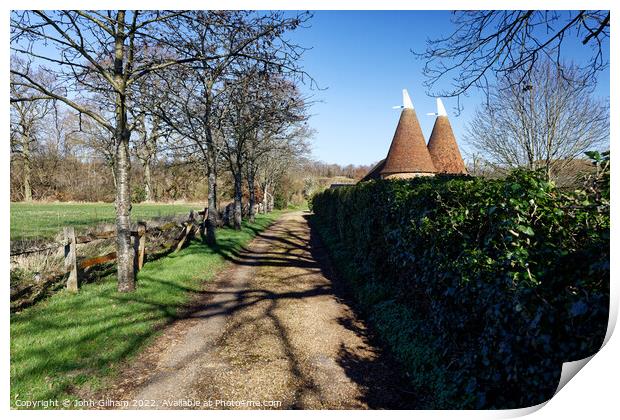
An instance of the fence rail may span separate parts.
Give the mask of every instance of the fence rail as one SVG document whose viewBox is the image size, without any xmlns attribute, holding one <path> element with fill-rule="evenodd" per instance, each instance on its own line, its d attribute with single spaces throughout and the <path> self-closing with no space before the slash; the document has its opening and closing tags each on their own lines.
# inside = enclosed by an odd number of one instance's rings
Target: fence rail
<svg viewBox="0 0 620 420">
<path fill-rule="evenodd" d="M 116 230 L 110 230 L 91 233 L 84 235 L 76 235 L 74 226 L 63 227 L 63 240 L 59 242 L 53 242 L 44 247 L 25 250 L 11 253 L 11 257 L 64 249 L 64 274 L 51 276 L 47 281 L 52 282 L 61 280 L 67 273 L 66 288 L 71 291 L 78 292 L 81 278 L 84 274 L 84 270 L 93 268 L 98 265 L 112 262 L 116 260 L 117 252 L 111 252 L 103 255 L 87 256 L 80 258 L 77 245 L 90 243 L 96 241 L 115 238 Z M 151 228 L 153 231 L 166 232 L 176 228 L 181 228 L 180 234 L 175 236 L 170 246 L 164 247 L 158 253 L 178 252 L 187 242 L 205 223 L 208 213 L 208 208 L 200 211 L 191 211 L 187 220 L 180 223 L 169 223 Z M 134 254 L 134 274 L 142 269 L 146 260 L 147 235 L 150 231 L 145 221 L 139 221 L 131 232 Z M 11 300 L 25 294 L 22 289 L 11 295 Z"/>
</svg>

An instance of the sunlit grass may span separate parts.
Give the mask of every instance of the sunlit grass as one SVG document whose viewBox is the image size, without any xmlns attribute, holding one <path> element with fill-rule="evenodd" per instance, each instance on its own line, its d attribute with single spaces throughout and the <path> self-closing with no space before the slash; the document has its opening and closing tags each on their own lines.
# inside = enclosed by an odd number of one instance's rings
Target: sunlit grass
<svg viewBox="0 0 620 420">
<path fill-rule="evenodd" d="M 71 398 L 82 385 L 94 389 L 101 385 L 101 379 L 113 375 L 119 364 L 138 352 L 156 333 L 156 326 L 175 320 L 179 306 L 187 302 L 190 292 L 199 290 L 201 283 L 212 279 L 229 257 L 275 220 L 282 213 L 274 212 L 267 215 L 257 215 L 255 224 L 244 223 L 243 230 L 218 229 L 218 244 L 214 249 L 195 241 L 178 253 L 147 264 L 139 274 L 137 291 L 129 294 L 117 293 L 115 276 L 107 277 L 99 283 L 84 285 L 77 294 L 63 291 L 20 313 L 11 316 L 11 405 L 15 407 L 15 400 L 39 400 Z"/>
<path fill-rule="evenodd" d="M 73 226 L 78 229 L 106 222 L 113 222 L 115 218 L 115 208 L 113 203 L 11 203 L 11 240 L 42 237 L 47 238 L 54 237 L 65 226 Z M 131 215 L 133 220 L 147 219 L 180 214 L 188 214 L 191 209 L 199 209 L 197 204 L 175 204 L 143 203 L 132 205 L 132 211 Z"/>
<path fill-rule="evenodd" d="M 287 208 L 287 210 L 296 211 L 308 211 L 309 209 L 308 201 L 306 200 L 305 200 L 301 203 L 296 205 L 290 204 Z"/>
</svg>

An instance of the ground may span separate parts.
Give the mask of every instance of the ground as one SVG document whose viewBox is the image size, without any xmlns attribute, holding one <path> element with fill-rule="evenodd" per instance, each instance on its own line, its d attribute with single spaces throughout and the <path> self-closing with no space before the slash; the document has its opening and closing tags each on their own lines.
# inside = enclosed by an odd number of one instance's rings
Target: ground
<svg viewBox="0 0 620 420">
<path fill-rule="evenodd" d="M 214 280 L 216 274 L 229 265 L 228 260 L 281 215 L 280 210 L 257 216 L 254 224 L 244 221 L 240 231 L 224 228 L 218 230 L 217 247 L 207 247 L 197 238 L 186 248 L 154 261 L 148 261 L 138 275 L 136 292 L 119 294 L 114 269 L 109 275 L 94 282 L 81 284 L 79 294 L 62 290 L 28 308 L 11 314 L 10 326 L 11 384 L 11 405 L 18 408 L 18 400 L 29 401 L 76 399 L 78 391 L 99 389 L 129 360 L 146 347 L 159 332 L 178 318 L 180 308 L 184 308 L 190 300 L 192 292 L 200 291 L 201 285 Z"/>
<path fill-rule="evenodd" d="M 201 404 L 200 408 L 288 408 L 319 409 L 410 408 L 415 405 L 415 396 L 404 393 L 398 367 L 392 359 L 381 351 L 363 320 L 358 317 L 347 296 L 346 289 L 334 275 L 320 241 L 312 235 L 304 212 L 292 212 L 286 214 L 241 251 L 228 255 L 229 266 L 212 281 L 205 283 L 181 317 L 166 328 L 158 338 L 122 370 L 118 379 L 97 397 L 129 401 L 133 408 L 178 408 L 177 404 Z"/>
</svg>

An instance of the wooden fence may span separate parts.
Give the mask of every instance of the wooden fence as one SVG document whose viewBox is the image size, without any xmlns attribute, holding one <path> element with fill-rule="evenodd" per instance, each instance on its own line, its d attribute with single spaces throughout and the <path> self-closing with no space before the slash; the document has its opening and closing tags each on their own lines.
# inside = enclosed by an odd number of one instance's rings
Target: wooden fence
<svg viewBox="0 0 620 420">
<path fill-rule="evenodd" d="M 64 241 L 48 244 L 42 248 L 23 250 L 19 252 L 11 253 L 11 257 L 47 251 L 64 248 L 64 275 L 68 274 L 66 282 L 66 288 L 71 291 L 78 292 L 80 281 L 84 271 L 98 265 L 115 261 L 117 257 L 116 251 L 101 255 L 79 257 L 77 245 L 100 240 L 111 239 L 116 236 L 116 230 L 102 231 L 79 236 L 75 234 L 75 227 L 69 226 L 63 228 Z M 208 208 L 197 212 L 192 210 L 187 221 L 177 224 L 168 224 L 154 229 L 163 232 L 176 228 L 181 228 L 180 234 L 176 236 L 169 246 L 160 250 L 158 254 L 179 251 L 187 242 L 205 223 L 208 212 Z M 147 235 L 149 229 L 146 222 L 140 220 L 131 232 L 134 254 L 134 274 L 143 268 L 146 258 Z"/>
</svg>

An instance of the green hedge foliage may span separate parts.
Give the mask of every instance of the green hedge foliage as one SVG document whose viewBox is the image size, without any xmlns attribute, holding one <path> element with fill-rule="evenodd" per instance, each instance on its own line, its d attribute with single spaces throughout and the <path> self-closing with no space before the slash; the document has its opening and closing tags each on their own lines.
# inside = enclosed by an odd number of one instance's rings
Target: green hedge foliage
<svg viewBox="0 0 620 420">
<path fill-rule="evenodd" d="M 402 364 L 413 385 L 428 396 L 428 408 L 518 408 L 538 404 L 551 398 L 558 384 L 562 362 L 580 359 L 594 354 L 602 345 L 608 321 L 609 291 L 609 191 L 608 174 L 590 184 L 591 188 L 568 193 L 560 191 L 539 173 L 517 170 L 505 179 L 493 180 L 464 176 L 371 181 L 354 186 L 327 190 L 313 198 L 314 224 L 332 252 L 337 250 L 341 268 L 353 282 L 352 288 L 379 334 Z"/>
</svg>

